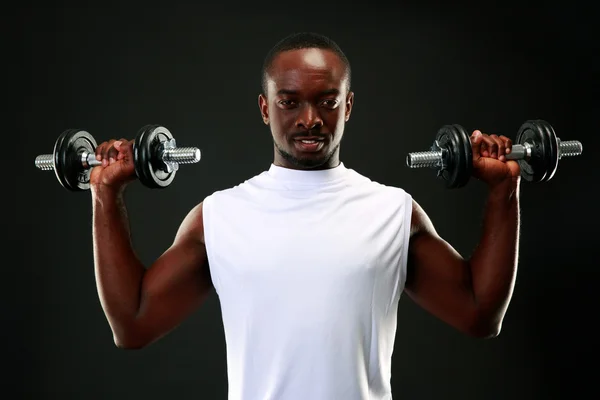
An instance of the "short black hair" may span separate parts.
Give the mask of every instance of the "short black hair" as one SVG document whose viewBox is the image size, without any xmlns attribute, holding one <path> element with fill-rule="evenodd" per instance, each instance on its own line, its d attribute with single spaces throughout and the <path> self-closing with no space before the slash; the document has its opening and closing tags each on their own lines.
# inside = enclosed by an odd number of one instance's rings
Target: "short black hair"
<svg viewBox="0 0 600 400">
<path fill-rule="evenodd" d="M 333 51 L 342 61 L 345 65 L 347 73 L 347 89 L 350 90 L 351 72 L 350 62 L 338 44 L 330 38 L 322 34 L 314 32 L 295 32 L 283 38 L 272 47 L 265 57 L 262 68 L 262 77 L 261 84 L 264 95 L 267 95 L 267 77 L 273 61 L 276 56 L 285 51 L 313 48 L 325 49 Z"/>
</svg>

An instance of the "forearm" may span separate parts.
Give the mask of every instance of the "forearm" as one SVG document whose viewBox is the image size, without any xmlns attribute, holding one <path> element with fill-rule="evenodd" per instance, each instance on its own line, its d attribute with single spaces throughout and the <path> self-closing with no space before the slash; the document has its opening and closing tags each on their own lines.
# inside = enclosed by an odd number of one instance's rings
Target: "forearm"
<svg viewBox="0 0 600 400">
<path fill-rule="evenodd" d="M 479 244 L 469 261 L 472 280 L 472 289 L 478 315 L 478 320 L 488 329 L 490 327 L 499 328 L 513 293 L 517 270 L 519 231 L 520 225 L 519 192 L 520 180 L 515 180 L 502 183 L 494 187 L 490 188 L 485 209 L 483 231 Z"/>
<path fill-rule="evenodd" d="M 140 294 L 145 268 L 136 255 L 132 247 L 128 218 L 122 192 L 116 193 L 106 189 L 92 188 L 93 210 L 93 250 L 97 288 L 101 304 L 111 327 L 116 338 L 126 337 L 138 312 L 140 303 Z"/>
</svg>

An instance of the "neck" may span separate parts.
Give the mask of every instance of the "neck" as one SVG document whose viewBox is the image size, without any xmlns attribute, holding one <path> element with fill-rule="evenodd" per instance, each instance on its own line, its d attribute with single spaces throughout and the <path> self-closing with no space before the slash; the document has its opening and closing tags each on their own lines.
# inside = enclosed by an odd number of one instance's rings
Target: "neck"
<svg viewBox="0 0 600 400">
<path fill-rule="evenodd" d="M 292 182 L 301 186 L 309 186 L 320 185 L 337 181 L 345 176 L 348 170 L 342 162 L 339 162 L 337 166 L 328 168 L 291 168 L 284 165 L 279 165 L 272 163 L 268 173 L 274 179 L 281 182 Z"/>
<path fill-rule="evenodd" d="M 302 170 L 311 171 L 332 169 L 337 167 L 341 164 L 339 155 L 339 151 L 334 151 L 331 155 L 321 162 L 312 163 L 304 163 L 302 162 L 283 155 L 276 149 L 275 150 L 273 165 L 284 168 L 296 170 Z"/>
<path fill-rule="evenodd" d="M 283 168 L 296 170 L 307 171 L 312 171 L 325 170 L 334 168 L 339 167 L 340 163 L 339 159 L 335 161 L 331 160 L 323 164 L 318 165 L 314 166 L 300 165 L 290 162 L 286 160 L 279 160 L 275 159 L 273 162 L 274 165 Z"/>
</svg>

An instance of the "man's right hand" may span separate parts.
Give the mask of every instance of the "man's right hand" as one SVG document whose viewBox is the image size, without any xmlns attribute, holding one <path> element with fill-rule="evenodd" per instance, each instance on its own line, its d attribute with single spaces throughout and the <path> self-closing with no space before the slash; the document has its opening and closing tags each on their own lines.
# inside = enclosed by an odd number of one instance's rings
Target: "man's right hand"
<svg viewBox="0 0 600 400">
<path fill-rule="evenodd" d="M 117 140 L 113 139 L 100 143 L 96 148 L 95 152 L 97 161 L 102 161 L 102 165 L 93 168 L 90 175 L 90 185 L 96 187 L 101 186 L 108 187 L 119 190 L 132 181 L 136 179 L 133 152 L 133 140 L 122 139 Z"/>
</svg>

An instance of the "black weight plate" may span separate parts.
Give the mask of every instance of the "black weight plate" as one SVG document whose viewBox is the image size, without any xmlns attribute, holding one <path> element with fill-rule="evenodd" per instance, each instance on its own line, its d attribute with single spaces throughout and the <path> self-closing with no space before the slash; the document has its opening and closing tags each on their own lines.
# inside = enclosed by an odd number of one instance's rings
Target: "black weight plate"
<svg viewBox="0 0 600 400">
<path fill-rule="evenodd" d="M 557 136 L 552 126 L 547 122 L 543 120 L 537 120 L 537 122 L 543 129 L 549 145 L 550 152 L 546 153 L 547 171 L 543 179 L 543 182 L 549 181 L 555 174 L 558 168 L 559 156 L 559 145 Z"/>
<path fill-rule="evenodd" d="M 558 164 L 558 139 L 553 129 L 550 124 L 543 120 L 528 120 L 520 126 L 516 139 L 516 143 L 522 145 L 528 143 L 532 146 L 531 153 L 531 157 L 527 160 L 523 159 L 518 161 L 521 171 L 521 177 L 527 181 L 535 183 L 539 183 L 547 181 L 553 177 L 556 171 Z"/>
<path fill-rule="evenodd" d="M 440 171 L 440 176 L 445 182 L 447 188 L 461 188 L 467 184 L 472 174 L 472 147 L 470 137 L 466 131 L 462 126 L 455 124 L 443 126 L 436 135 L 436 139 L 440 147 L 447 149 L 447 165 L 445 169 Z"/>
<path fill-rule="evenodd" d="M 176 171 L 167 172 L 166 166 L 159 157 L 158 153 L 162 143 L 173 138 L 169 130 L 159 125 L 146 125 L 140 129 L 134 141 L 133 149 L 134 153 L 135 167 L 136 174 L 143 185 L 150 188 L 164 188 L 171 184 L 175 176 Z"/>
<path fill-rule="evenodd" d="M 84 191 L 89 189 L 89 184 L 91 168 L 83 168 L 81 157 L 83 152 L 94 153 L 97 146 L 95 139 L 91 134 L 83 130 L 75 129 L 70 129 L 64 131 L 56 140 L 53 152 L 54 158 L 54 171 L 58 180 L 63 187 L 71 191 Z"/>
</svg>

